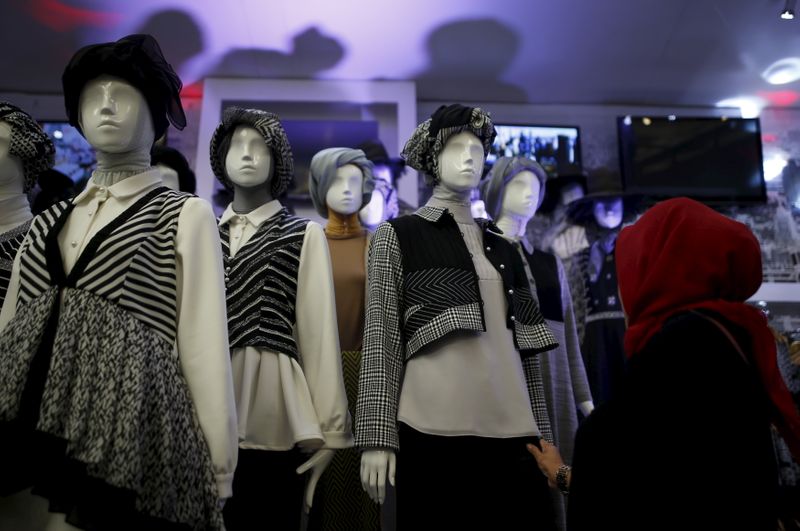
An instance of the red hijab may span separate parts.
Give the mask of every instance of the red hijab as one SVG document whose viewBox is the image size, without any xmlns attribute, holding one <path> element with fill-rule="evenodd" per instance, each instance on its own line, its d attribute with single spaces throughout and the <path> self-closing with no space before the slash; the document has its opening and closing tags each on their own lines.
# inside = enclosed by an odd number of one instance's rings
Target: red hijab
<svg viewBox="0 0 800 531">
<path fill-rule="evenodd" d="M 616 243 L 616 261 L 620 295 L 628 320 L 625 342 L 626 355 L 630 357 L 643 349 L 649 340 L 671 316 L 694 309 L 707 309 L 720 315 L 733 324 L 747 331 L 753 344 L 740 346 L 749 355 L 774 406 L 773 420 L 795 456 L 800 458 L 800 417 L 777 366 L 775 339 L 767 325 L 766 317 L 757 309 L 744 303 L 760 287 L 762 280 L 761 250 L 758 242 L 747 226 L 730 219 L 693 200 L 678 198 L 659 203 L 648 211 L 633 225 L 622 230 Z"/>
</svg>

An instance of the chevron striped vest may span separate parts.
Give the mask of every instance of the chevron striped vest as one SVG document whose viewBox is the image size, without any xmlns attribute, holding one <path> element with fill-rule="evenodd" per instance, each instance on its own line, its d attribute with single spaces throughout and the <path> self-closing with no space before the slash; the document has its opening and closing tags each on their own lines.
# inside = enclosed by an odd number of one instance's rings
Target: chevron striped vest
<svg viewBox="0 0 800 531">
<path fill-rule="evenodd" d="M 290 215 L 285 208 L 261 225 L 253 235 L 238 251 L 235 256 L 230 257 L 230 233 L 228 223 L 219 227 L 225 270 L 229 339 L 231 348 L 239 348 L 247 346 L 260 347 L 298 359 L 297 345 L 293 336 L 297 290 L 297 278 L 301 252 L 308 220 Z"/>
<path fill-rule="evenodd" d="M 58 203 L 36 217 L 31 226 L 28 242 L 21 251 L 18 307 L 36 298 L 52 286 L 71 287 L 87 291 L 116 303 L 171 344 L 175 341 L 177 316 L 176 263 L 174 242 L 179 214 L 186 200 L 191 196 L 162 187 L 149 192 L 123 213 L 95 234 L 68 275 L 59 266 L 53 267 L 53 260 L 61 264 L 57 237 L 74 205 L 67 201 Z"/>
<path fill-rule="evenodd" d="M 483 306 L 474 264 L 456 222 L 447 210 L 425 206 L 412 215 L 404 216 L 388 221 L 393 227 L 402 252 L 403 294 L 400 314 L 403 318 L 403 331 L 408 358 L 432 343 L 455 331 L 467 331 L 482 332 L 486 330 Z M 506 324 L 514 337 L 515 346 L 523 358 L 556 348 L 558 344 L 546 325 L 530 287 L 521 257 L 509 242 L 503 238 L 487 220 L 475 220 L 482 229 L 486 256 L 500 275 L 507 303 Z"/>
</svg>

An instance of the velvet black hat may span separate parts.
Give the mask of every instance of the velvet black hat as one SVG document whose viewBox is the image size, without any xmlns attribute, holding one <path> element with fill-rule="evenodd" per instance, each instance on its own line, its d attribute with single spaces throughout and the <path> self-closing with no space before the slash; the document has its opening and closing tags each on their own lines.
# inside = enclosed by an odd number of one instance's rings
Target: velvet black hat
<svg viewBox="0 0 800 531">
<path fill-rule="evenodd" d="M 69 123 L 80 131 L 80 97 L 83 89 L 87 82 L 102 75 L 109 75 L 123 79 L 140 91 L 147 102 L 151 113 L 156 139 L 164 135 L 170 123 L 181 131 L 187 124 L 180 98 L 182 82 L 172 67 L 165 59 L 158 43 L 151 35 L 135 34 L 124 37 L 118 41 L 91 45 L 82 48 L 73 55 L 62 76 L 66 110 Z"/>
</svg>

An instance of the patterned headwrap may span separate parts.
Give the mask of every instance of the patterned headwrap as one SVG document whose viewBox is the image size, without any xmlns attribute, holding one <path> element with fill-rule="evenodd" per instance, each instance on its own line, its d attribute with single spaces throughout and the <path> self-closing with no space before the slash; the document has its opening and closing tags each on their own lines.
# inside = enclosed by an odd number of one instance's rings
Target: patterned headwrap
<svg viewBox="0 0 800 531">
<path fill-rule="evenodd" d="M 537 208 L 541 205 L 545 195 L 545 187 L 548 175 L 539 163 L 526 157 L 500 157 L 495 162 L 492 168 L 479 186 L 481 197 L 484 201 L 487 213 L 494 219 L 498 219 L 501 214 L 505 188 L 515 175 L 523 171 L 530 171 L 539 179 L 540 187 Z"/>
<path fill-rule="evenodd" d="M 405 145 L 402 154 L 408 165 L 424 174 L 426 182 L 430 185 L 435 184 L 440 177 L 438 163 L 438 158 L 443 150 L 448 139 L 453 135 L 466 131 L 473 133 L 483 143 L 484 153 L 484 158 L 488 155 L 496 134 L 495 128 L 488 113 L 477 107 L 469 107 L 458 104 L 439 107 L 429 119 L 418 125 L 411 137 Z"/>
<path fill-rule="evenodd" d="M 271 185 L 271 193 L 273 198 L 277 198 L 283 195 L 292 185 L 294 174 L 294 169 L 292 153 L 288 138 L 278 117 L 274 113 L 256 109 L 246 109 L 238 107 L 227 107 L 223 113 L 222 121 L 214 132 L 210 145 L 210 160 L 212 169 L 215 175 L 224 186 L 232 191 L 233 184 L 225 171 L 225 161 L 230 144 L 231 137 L 237 126 L 243 125 L 252 127 L 259 132 L 272 152 L 274 168 Z"/>
<path fill-rule="evenodd" d="M 166 60 L 157 42 L 151 35 L 135 34 L 124 37 L 119 41 L 86 46 L 77 51 L 65 69 L 62 78 L 67 116 L 70 124 L 82 132 L 79 124 L 80 112 L 79 104 L 82 91 L 87 82 L 102 75 L 109 75 L 121 78 L 141 92 L 151 112 L 156 139 L 161 138 L 170 124 L 181 131 L 187 124 L 180 98 L 182 82 L 171 66 Z"/>
<path fill-rule="evenodd" d="M 373 163 L 368 160 L 362 150 L 338 147 L 325 149 L 315 154 L 310 163 L 309 188 L 312 201 L 318 213 L 324 218 L 328 218 L 328 210 L 326 197 L 336 173 L 337 169 L 348 164 L 353 164 L 361 170 L 363 176 L 362 201 L 359 210 L 369 203 L 375 185 L 372 171 Z"/>
<path fill-rule="evenodd" d="M 51 168 L 54 164 L 55 148 L 53 142 L 32 117 L 17 107 L 5 101 L 0 101 L 0 122 L 8 123 L 11 129 L 9 147 L 9 154 L 16 157 L 22 162 L 24 177 L 23 189 L 26 194 L 33 188 L 40 173 Z"/>
</svg>

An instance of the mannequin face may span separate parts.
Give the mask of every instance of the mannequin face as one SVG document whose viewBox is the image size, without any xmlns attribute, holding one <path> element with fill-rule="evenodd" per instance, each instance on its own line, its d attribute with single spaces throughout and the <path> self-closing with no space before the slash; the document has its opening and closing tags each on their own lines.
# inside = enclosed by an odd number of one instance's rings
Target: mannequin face
<svg viewBox="0 0 800 531">
<path fill-rule="evenodd" d="M 257 187 L 266 184 L 269 180 L 273 164 L 272 154 L 264 139 L 258 131 L 252 127 L 240 124 L 234 131 L 225 161 L 225 169 L 228 176 L 236 187 L 249 188 Z"/>
<path fill-rule="evenodd" d="M 24 188 L 24 175 L 22 162 L 16 157 L 11 155 L 9 152 L 12 128 L 8 123 L 0 121 L 0 192 L 7 193 L 22 193 Z"/>
<path fill-rule="evenodd" d="M 560 201 L 562 205 L 566 205 L 584 196 L 583 188 L 578 184 L 574 183 L 563 187 L 560 193 Z"/>
<path fill-rule="evenodd" d="M 614 229 L 621 225 L 623 216 L 623 203 L 622 198 L 610 198 L 606 199 L 595 200 L 593 209 L 595 218 L 599 226 L 609 229 Z"/>
<path fill-rule="evenodd" d="M 336 174 L 331 183 L 326 195 L 326 203 L 329 209 L 343 215 L 349 215 L 358 211 L 362 206 L 363 174 L 359 167 L 353 164 L 347 164 L 337 169 Z"/>
<path fill-rule="evenodd" d="M 120 78 L 103 75 L 87 82 L 81 94 L 80 103 L 80 124 L 87 141 L 98 151 L 110 153 L 124 153 L 144 149 L 149 150 L 154 141 L 154 130 L 150 110 L 144 97 L 139 90 Z"/>
<path fill-rule="evenodd" d="M 438 159 L 440 174 L 440 181 L 443 186 L 455 192 L 464 192 L 475 188 L 480 180 L 483 171 L 484 155 L 483 145 L 473 133 L 465 131 L 449 137 Z"/>
<path fill-rule="evenodd" d="M 538 207 L 538 202 L 540 190 L 540 181 L 532 171 L 525 170 L 516 174 L 506 186 L 505 188 L 502 207 L 502 214 L 522 218 L 529 220 L 535 213 Z"/>
<path fill-rule="evenodd" d="M 170 167 L 163 164 L 157 164 L 156 166 L 161 172 L 164 185 L 173 190 L 179 191 L 179 179 L 177 171 Z"/>
</svg>

